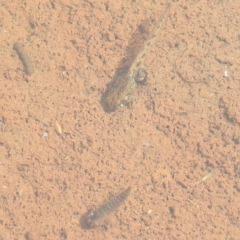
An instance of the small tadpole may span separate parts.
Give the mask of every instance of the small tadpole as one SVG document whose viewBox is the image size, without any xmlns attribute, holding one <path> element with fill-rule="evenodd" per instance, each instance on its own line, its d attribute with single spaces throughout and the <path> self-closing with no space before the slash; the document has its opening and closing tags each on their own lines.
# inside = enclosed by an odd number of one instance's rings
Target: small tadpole
<svg viewBox="0 0 240 240">
<path fill-rule="evenodd" d="M 128 197 L 130 193 L 131 189 L 131 187 L 129 187 L 118 195 L 114 197 L 100 206 L 100 207 L 93 211 L 88 212 L 83 215 L 80 220 L 80 226 L 84 229 L 91 229 L 95 227 L 97 222 L 104 218 L 123 204 Z"/>
</svg>

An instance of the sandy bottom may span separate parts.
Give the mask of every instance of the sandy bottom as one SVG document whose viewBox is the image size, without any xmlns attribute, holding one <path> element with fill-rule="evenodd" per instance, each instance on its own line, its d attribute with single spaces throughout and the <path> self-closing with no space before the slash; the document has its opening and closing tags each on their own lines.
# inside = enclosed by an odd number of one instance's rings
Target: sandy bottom
<svg viewBox="0 0 240 240">
<path fill-rule="evenodd" d="M 22 239 L 26 240 L 41 239 L 143 239 L 204 240 L 239 239 L 240 231 L 240 75 L 240 13 L 240 2 L 236 0 L 171 1 L 170 14 L 155 43 L 146 57 L 145 66 L 149 76 L 146 84 L 138 87 L 134 94 L 135 100 L 131 108 L 123 107 L 112 113 L 107 113 L 101 103 L 102 95 L 113 78 L 121 62 L 128 54 L 131 38 L 141 24 L 148 18 L 152 24 L 164 10 L 166 5 L 166 0 L 153 1 L 109 0 L 96 1 L 64 0 L 57 1 L 3 0 L 0 4 L 0 193 L 0 239 Z M 82 228 L 80 219 L 90 211 L 130 187 L 133 187 L 130 195 L 120 208 L 96 223 L 93 229 Z M 30 77 L 12 46 L 19 41 L 25 48 L 34 65 L 35 71 Z"/>
</svg>

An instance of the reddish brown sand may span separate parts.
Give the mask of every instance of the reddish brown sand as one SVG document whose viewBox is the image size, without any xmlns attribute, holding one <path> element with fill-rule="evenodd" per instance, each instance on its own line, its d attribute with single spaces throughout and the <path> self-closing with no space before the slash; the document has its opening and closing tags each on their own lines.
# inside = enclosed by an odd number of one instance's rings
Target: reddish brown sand
<svg viewBox="0 0 240 240">
<path fill-rule="evenodd" d="M 26 240 L 41 239 L 143 239 L 204 240 L 239 239 L 240 231 L 240 49 L 240 1 L 236 0 L 171 1 L 170 15 L 146 59 L 146 68 L 149 74 L 146 85 L 137 87 L 134 95 L 135 99 L 132 108 L 123 107 L 112 113 L 105 112 L 101 100 L 104 91 L 113 78 L 120 63 L 125 57 L 131 37 L 141 23 L 149 18 L 153 22 L 165 10 L 166 0 L 149 1 L 113 0 L 93 1 L 89 0 L 33 1 L 1 0 L 0 5 L 0 166 L 0 239 L 22 239 Z M 124 190 L 129 186 L 133 188 L 130 196 L 120 208 L 98 223 L 94 229 L 87 230 L 82 228 L 80 220 L 83 215 Z M 30 77 L 26 74 L 22 63 L 13 48 L 15 42 L 22 43 L 33 62 L 35 71 Z M 214 169 L 218 169 L 215 174 L 201 182 L 198 181 Z"/>
</svg>

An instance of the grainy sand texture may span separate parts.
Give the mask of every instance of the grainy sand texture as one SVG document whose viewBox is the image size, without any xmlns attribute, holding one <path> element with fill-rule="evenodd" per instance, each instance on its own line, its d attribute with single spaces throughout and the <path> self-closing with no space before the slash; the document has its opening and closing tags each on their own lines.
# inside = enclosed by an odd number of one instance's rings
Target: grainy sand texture
<svg viewBox="0 0 240 240">
<path fill-rule="evenodd" d="M 101 100 L 105 91 L 116 75 L 124 70 L 124 64 L 131 62 L 131 55 L 137 52 L 150 31 L 147 27 L 153 26 L 166 7 L 166 0 L 118 0 L 87 1 L 83 0 L 35 0 L 2 0 L 0 4 L 0 154 L 0 239 L 39 239 L 71 240 L 76 239 L 101 240 L 112 239 L 227 240 L 236 240 L 240 234 L 240 163 L 240 63 L 239 59 L 240 0 L 193 1 L 189 0 L 170 1 L 169 15 L 145 58 L 144 68 L 147 72 L 147 81 L 135 88 L 131 106 L 120 106 L 115 112 L 106 112 Z M 116 196 L 131 185 L 131 195 L 120 207 L 96 223 L 96 227 L 88 229 L 81 228 L 81 220 L 85 214 L 97 209 L 104 203 Z M 13 47 L 16 42 L 21 43 L 34 64 L 35 72 L 30 77 Z M 139 38 L 133 43 L 133 37 L 139 31 Z"/>
</svg>

